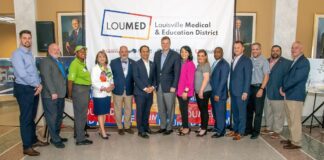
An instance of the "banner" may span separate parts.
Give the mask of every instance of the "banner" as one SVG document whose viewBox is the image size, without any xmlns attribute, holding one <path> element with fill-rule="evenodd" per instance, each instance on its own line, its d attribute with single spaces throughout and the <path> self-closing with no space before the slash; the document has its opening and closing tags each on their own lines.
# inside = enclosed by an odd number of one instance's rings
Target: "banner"
<svg viewBox="0 0 324 160">
<path fill-rule="evenodd" d="M 129 57 L 135 60 L 139 60 L 140 56 L 139 49 L 141 45 L 147 45 L 151 48 L 150 55 L 150 60 L 153 60 L 154 53 L 161 49 L 161 38 L 164 36 L 169 36 L 171 40 L 171 49 L 178 52 L 182 46 L 187 45 L 191 47 L 193 54 L 195 64 L 197 64 L 197 51 L 204 48 L 208 54 L 209 63 L 212 64 L 214 61 L 213 51 L 215 47 L 222 47 L 224 51 L 224 58 L 229 62 L 231 61 L 232 49 L 234 10 L 234 0 L 206 0 L 202 1 L 172 0 L 139 0 L 135 1 L 129 0 L 85 0 L 85 21 L 86 45 L 88 48 L 87 65 L 90 70 L 94 66 L 96 53 L 101 50 L 105 50 L 108 56 L 109 61 L 115 58 L 119 57 L 119 47 L 123 45 L 127 46 L 129 50 Z M 191 117 L 190 122 L 199 113 L 194 99 L 190 104 L 192 110 L 190 110 Z M 158 120 L 154 117 L 157 112 L 157 107 L 154 101 L 151 112 L 150 122 L 158 124 Z M 89 107 L 89 124 L 96 124 L 96 118 L 91 116 L 91 104 Z M 179 115 L 179 111 L 177 106 L 175 124 L 180 120 L 177 114 Z M 113 117 L 108 116 L 107 120 L 111 119 L 111 123 L 114 124 Z M 210 124 L 214 123 L 210 111 Z M 111 112 L 113 115 L 113 105 Z M 200 122 L 195 120 L 196 124 Z"/>
</svg>

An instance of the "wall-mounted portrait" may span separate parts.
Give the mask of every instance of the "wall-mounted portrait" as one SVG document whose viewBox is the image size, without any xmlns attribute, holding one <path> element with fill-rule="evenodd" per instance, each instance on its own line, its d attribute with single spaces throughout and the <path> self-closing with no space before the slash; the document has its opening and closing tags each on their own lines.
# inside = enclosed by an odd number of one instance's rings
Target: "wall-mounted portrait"
<svg viewBox="0 0 324 160">
<path fill-rule="evenodd" d="M 316 14 L 314 20 L 314 30 L 313 37 L 312 54 L 312 58 L 318 58 L 323 59 L 324 57 L 324 14 Z"/>
<path fill-rule="evenodd" d="M 77 45 L 85 45 L 85 31 L 84 26 L 81 25 L 85 23 L 83 23 L 82 14 L 78 12 L 79 13 L 57 13 L 58 25 L 58 40 L 62 53 L 63 51 L 63 56 L 73 56 L 74 54 L 74 50 Z"/>
<path fill-rule="evenodd" d="M 251 56 L 251 49 L 250 45 L 255 41 L 256 21 L 256 13 L 236 13 L 235 21 L 234 25 L 235 25 L 234 29 L 233 38 L 234 41 L 242 41 L 244 44 L 244 49 L 245 47 L 244 54 L 245 55 L 249 57 Z"/>
</svg>

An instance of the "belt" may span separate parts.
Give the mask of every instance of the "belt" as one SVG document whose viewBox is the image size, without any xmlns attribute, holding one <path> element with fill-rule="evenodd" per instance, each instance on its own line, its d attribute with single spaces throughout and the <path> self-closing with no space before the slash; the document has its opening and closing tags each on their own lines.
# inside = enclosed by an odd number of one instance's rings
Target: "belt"
<svg viewBox="0 0 324 160">
<path fill-rule="evenodd" d="M 251 84 L 252 87 L 261 87 L 262 84 Z"/>
</svg>

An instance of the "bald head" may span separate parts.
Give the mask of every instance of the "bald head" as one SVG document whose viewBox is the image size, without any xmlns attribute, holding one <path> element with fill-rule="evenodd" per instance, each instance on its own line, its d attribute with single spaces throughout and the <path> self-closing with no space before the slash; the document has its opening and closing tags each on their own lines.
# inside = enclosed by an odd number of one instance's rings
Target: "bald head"
<svg viewBox="0 0 324 160">
<path fill-rule="evenodd" d="M 48 50 L 49 55 L 50 55 L 54 58 L 58 58 L 60 55 L 60 49 L 58 45 L 54 43 L 53 43 L 49 45 Z"/>
<path fill-rule="evenodd" d="M 120 58 L 124 60 L 128 58 L 128 48 L 125 46 L 120 46 L 120 48 L 119 52 Z"/>
<path fill-rule="evenodd" d="M 301 55 L 302 53 L 303 55 L 303 46 L 301 42 L 300 41 L 296 41 L 292 44 L 291 51 L 291 55 L 293 59 L 294 59 Z"/>
</svg>

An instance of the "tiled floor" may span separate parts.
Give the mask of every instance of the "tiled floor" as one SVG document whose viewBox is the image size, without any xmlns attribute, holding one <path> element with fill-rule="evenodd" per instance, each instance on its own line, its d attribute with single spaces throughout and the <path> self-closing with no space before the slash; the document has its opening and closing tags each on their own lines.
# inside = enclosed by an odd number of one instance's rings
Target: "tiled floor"
<svg viewBox="0 0 324 160">
<path fill-rule="evenodd" d="M 150 139 L 145 139 L 139 138 L 136 134 L 121 136 L 117 134 L 116 129 L 108 129 L 112 135 L 109 140 L 102 140 L 98 135 L 95 128 L 90 130 L 90 138 L 94 141 L 94 145 L 84 146 L 76 146 L 74 142 L 71 124 L 70 120 L 67 119 L 64 121 L 65 127 L 62 131 L 62 136 L 69 138 L 68 142 L 65 149 L 56 149 L 53 145 L 35 149 L 41 152 L 41 156 L 35 157 L 24 156 L 22 153 L 22 146 L 20 137 L 18 115 L 19 117 L 19 111 L 16 103 L 0 103 L 0 160 L 27 159 L 25 160 L 41 159 L 51 160 L 98 159 L 125 160 L 129 159 L 136 160 L 157 160 L 161 159 L 166 160 L 179 160 L 183 159 L 190 160 L 226 159 L 249 160 L 279 160 L 284 159 L 293 160 L 324 159 L 324 134 L 321 134 L 321 128 L 314 128 L 311 135 L 308 128 L 303 128 L 303 142 L 302 149 L 298 150 L 287 150 L 283 149 L 279 139 L 275 140 L 267 136 L 263 136 L 256 140 L 250 140 L 249 137 L 245 137 L 239 142 L 234 141 L 227 137 L 219 139 L 210 139 L 211 133 L 204 137 L 200 138 L 195 137 L 195 133 L 191 133 L 190 136 L 178 137 L 174 132 L 171 136 L 155 135 L 151 135 Z M 38 127 L 38 134 L 42 135 L 43 131 L 43 127 Z M 285 129 L 282 138 L 287 135 L 287 129 Z"/>
</svg>

